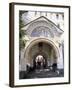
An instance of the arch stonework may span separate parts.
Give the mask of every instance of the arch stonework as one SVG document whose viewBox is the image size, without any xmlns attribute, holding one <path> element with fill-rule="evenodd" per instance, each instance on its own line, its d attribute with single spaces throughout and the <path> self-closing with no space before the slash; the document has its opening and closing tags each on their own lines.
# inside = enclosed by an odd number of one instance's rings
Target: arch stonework
<svg viewBox="0 0 72 90">
<path fill-rule="evenodd" d="M 56 36 L 60 37 L 59 36 L 64 32 L 62 30 L 57 27 L 54 23 L 44 17 L 39 17 L 41 18 L 33 22 L 28 25 L 26 25 L 25 29 L 23 28 L 25 30 L 26 29 L 27 34 L 30 35 L 31 35 L 32 31 L 38 27 L 44 27 L 48 28 L 51 32 L 52 33 Z"/>
<path fill-rule="evenodd" d="M 58 43 L 61 35 L 63 34 L 63 31 L 59 29 L 56 25 L 47 19 L 43 17 L 42 17 L 38 19 L 25 26 L 23 29 L 26 30 L 27 36 L 29 40 L 28 43 L 27 42 L 24 50 L 23 60 L 22 58 L 21 63 L 21 68 L 22 70 L 26 70 L 26 64 L 27 64 L 29 60 L 27 59 L 29 59 L 28 56 L 28 55 L 32 53 L 30 53 L 31 48 L 39 42 L 42 42 L 47 44 L 51 46 L 55 53 L 56 59 L 57 60 L 60 56 L 60 55 L 59 51 L 60 53 L 59 48 L 59 43 Z M 36 31 L 37 30 L 41 30 L 42 29 L 47 31 L 48 29 L 48 35 L 49 33 L 51 37 L 45 37 L 41 36 L 37 37 L 32 37 L 34 36 L 31 37 L 32 32 L 35 30 Z M 58 44 L 58 47 L 57 45 Z"/>
<path fill-rule="evenodd" d="M 24 60 L 25 58 L 26 63 L 28 63 L 28 58 L 29 60 L 28 55 L 31 53 L 29 53 L 31 48 L 36 44 L 39 42 L 47 43 L 48 45 L 52 45 L 51 46 L 55 52 L 56 60 L 59 56 L 59 52 L 58 48 L 54 42 L 53 41 L 46 38 L 39 38 L 35 39 L 29 43 L 30 44 L 26 47 L 24 55 Z"/>
</svg>

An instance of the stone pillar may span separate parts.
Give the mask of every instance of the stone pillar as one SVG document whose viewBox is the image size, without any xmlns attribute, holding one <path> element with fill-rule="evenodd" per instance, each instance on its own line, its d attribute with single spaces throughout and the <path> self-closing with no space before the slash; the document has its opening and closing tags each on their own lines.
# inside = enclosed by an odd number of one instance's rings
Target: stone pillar
<svg viewBox="0 0 72 90">
<path fill-rule="evenodd" d="M 60 57 L 58 59 L 58 67 L 59 69 L 63 69 L 64 67 L 63 57 L 63 53 L 62 48 L 63 50 L 62 46 L 62 44 L 59 49 Z"/>
<path fill-rule="evenodd" d="M 20 58 L 20 71 L 26 71 L 26 61 L 24 57 L 24 50 L 21 50 L 20 53 L 21 53 Z"/>
<path fill-rule="evenodd" d="M 51 49 L 51 62 L 50 60 L 51 66 L 53 64 L 54 60 L 53 53 L 53 49 Z"/>
</svg>

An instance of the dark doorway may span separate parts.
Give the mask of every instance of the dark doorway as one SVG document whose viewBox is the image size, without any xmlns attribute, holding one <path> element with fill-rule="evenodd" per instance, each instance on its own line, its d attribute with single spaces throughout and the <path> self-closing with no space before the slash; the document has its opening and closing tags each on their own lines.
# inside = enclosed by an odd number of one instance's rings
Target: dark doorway
<svg viewBox="0 0 72 90">
<path fill-rule="evenodd" d="M 46 68 L 47 64 L 47 59 L 42 55 L 38 55 L 34 58 L 33 63 L 33 65 L 34 69 L 42 69 Z"/>
</svg>

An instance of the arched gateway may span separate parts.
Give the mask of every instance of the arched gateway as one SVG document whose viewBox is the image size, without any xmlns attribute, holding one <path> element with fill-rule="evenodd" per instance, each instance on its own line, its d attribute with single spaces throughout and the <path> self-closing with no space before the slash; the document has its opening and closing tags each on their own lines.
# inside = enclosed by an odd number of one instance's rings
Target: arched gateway
<svg viewBox="0 0 72 90">
<path fill-rule="evenodd" d="M 43 56 L 48 60 L 49 59 L 53 59 L 52 63 L 53 61 L 56 62 L 57 62 L 57 60 L 59 56 L 59 52 L 58 48 L 53 41 L 50 40 L 46 38 L 38 38 L 33 40 L 32 40 L 26 48 L 24 55 L 24 57 L 26 61 L 26 63 L 28 63 L 32 65 L 33 63 L 34 58 L 38 55 L 42 55 Z M 50 54 L 50 55 L 49 56 L 49 54 Z M 52 55 L 52 56 L 51 57 L 51 55 Z"/>
<path fill-rule="evenodd" d="M 22 52 L 22 56 L 20 60 L 20 64 L 21 68 L 20 70 L 22 71 L 26 71 L 27 69 L 27 65 L 31 66 L 29 67 L 34 67 L 35 69 L 35 67 L 40 61 L 40 65 L 45 65 L 45 67 L 52 66 L 53 64 L 57 64 L 58 68 L 63 68 L 63 60 L 62 56 L 63 58 L 62 54 L 63 56 L 62 51 L 62 47 L 60 42 L 61 36 L 63 33 L 64 32 L 60 29 L 52 22 L 46 18 L 42 16 L 42 17 L 39 18 L 24 26 L 23 31 L 24 29 L 26 31 L 26 35 L 28 39 L 28 40 L 24 49 Z M 61 57 L 61 61 L 60 59 Z"/>
</svg>

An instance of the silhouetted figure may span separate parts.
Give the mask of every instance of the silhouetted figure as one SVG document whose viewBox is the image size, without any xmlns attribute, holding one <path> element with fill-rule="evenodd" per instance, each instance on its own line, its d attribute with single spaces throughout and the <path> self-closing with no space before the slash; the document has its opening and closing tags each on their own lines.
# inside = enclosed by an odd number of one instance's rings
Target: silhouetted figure
<svg viewBox="0 0 72 90">
<path fill-rule="evenodd" d="M 41 62 L 39 60 L 37 63 L 37 68 L 40 69 L 41 67 Z"/>
<path fill-rule="evenodd" d="M 44 58 L 43 63 L 43 68 L 46 68 L 46 63 Z"/>
<path fill-rule="evenodd" d="M 52 67 L 54 72 L 57 70 L 57 63 L 53 63 Z"/>
</svg>

